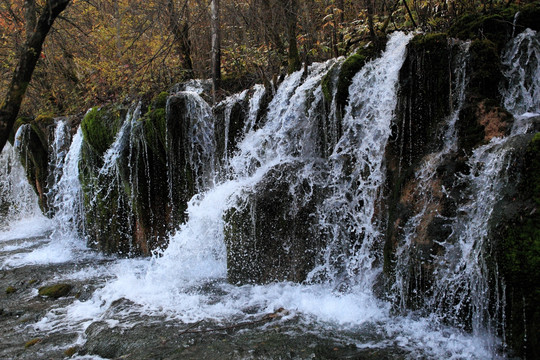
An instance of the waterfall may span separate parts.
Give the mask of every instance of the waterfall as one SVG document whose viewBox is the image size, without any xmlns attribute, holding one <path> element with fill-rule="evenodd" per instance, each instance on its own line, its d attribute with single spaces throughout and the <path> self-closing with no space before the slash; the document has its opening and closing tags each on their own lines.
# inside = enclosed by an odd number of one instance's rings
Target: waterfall
<svg viewBox="0 0 540 360">
<path fill-rule="evenodd" d="M 259 115 L 259 111 L 261 107 L 261 102 L 266 93 L 266 88 L 262 85 L 259 84 L 254 86 L 254 93 L 249 101 L 249 112 L 248 119 L 245 123 L 244 130 L 243 128 L 243 133 L 246 134 L 253 130 L 255 128 L 258 115 Z"/>
<path fill-rule="evenodd" d="M 0 228 L 1 231 L 16 227 L 15 223 L 26 218 L 39 218 L 43 217 L 38 204 L 38 199 L 34 191 L 28 182 L 24 169 L 19 160 L 19 154 L 16 148 L 8 143 L 0 154 Z M 20 136 L 19 132 L 16 136 Z"/>
<path fill-rule="evenodd" d="M 286 77 L 271 98 L 262 84 L 230 97 L 212 108 L 204 99 L 204 81 L 193 81 L 175 88 L 161 100 L 104 111 L 108 138 L 99 144 L 92 143 L 90 125 L 81 126 L 73 136 L 69 123 L 57 119 L 50 143 L 46 199 L 53 226 L 49 244 L 27 255 L 14 256 L 8 265 L 74 262 L 76 271 L 61 278 L 96 279 L 94 293 L 63 308 L 55 307 L 33 329 L 76 330 L 80 344 L 103 329 L 133 331 L 141 321 L 150 327 L 164 322 L 182 336 L 191 330 L 226 329 L 228 325 L 260 320 L 284 308 L 287 315 L 277 323 L 294 336 L 312 332 L 317 338 L 311 344 L 326 336 L 356 349 L 384 349 L 388 354 L 414 358 L 483 358 L 496 356 L 505 318 L 506 286 L 493 259 L 494 247 L 492 229 L 494 212 L 509 184 L 517 137 L 531 136 L 531 116 L 540 112 L 539 38 L 535 31 L 526 30 L 508 44 L 501 56 L 505 80 L 500 89 L 505 107 L 517 119 L 508 137 L 478 140 L 475 149 L 459 149 L 462 116 L 469 109 L 470 43 L 454 41 L 436 43 L 450 52 L 447 76 L 438 89 L 444 88 L 443 106 L 433 119 L 414 119 L 414 107 L 407 110 L 413 121 L 399 123 L 401 70 L 407 59 L 407 46 L 423 46 L 422 41 L 411 42 L 413 35 L 396 32 L 389 37 L 385 50 L 362 67 L 350 82 L 348 101 L 341 115 L 335 100 L 343 58 L 316 63 Z M 38 202 L 17 159 L 16 149 L 8 146 L 0 156 L 0 213 L 11 220 L 39 213 Z M 107 258 L 111 265 L 91 264 L 89 274 L 82 274 L 78 255 L 57 256 L 59 247 L 87 251 L 86 243 L 108 252 L 128 256 Z M 390 207 L 407 206 L 394 225 Z M 17 135 L 17 147 L 30 126 L 23 125 Z M 434 139 L 414 139 L 418 128 Z M 428 234 L 430 224 L 446 230 Z M 31 263 L 28 259 L 40 255 L 46 260 Z M 396 229 L 395 239 L 386 235 L 389 228 Z M 263 325 L 260 332 L 273 331 L 271 326 Z M 446 40 L 445 36 L 434 36 L 430 41 Z M 245 331 L 231 332 L 231 339 Z M 132 258 L 141 254 L 150 258 Z"/>
<path fill-rule="evenodd" d="M 54 197 L 52 203 L 55 210 L 55 221 L 58 225 L 56 231 L 60 236 L 73 237 L 77 237 L 78 229 L 84 225 L 83 216 L 84 217 L 81 187 L 79 179 L 79 164 L 82 142 L 82 132 L 80 128 L 74 136 L 68 151 L 63 162 L 62 173 L 52 190 Z"/>
<path fill-rule="evenodd" d="M 506 83 L 501 88 L 501 92 L 503 96 L 503 104 L 506 109 L 516 116 L 532 113 L 540 114 L 540 85 L 538 81 L 540 74 L 540 35 L 536 32 L 530 29 L 526 29 L 509 42 L 501 57 Z"/>
<path fill-rule="evenodd" d="M 331 238 L 319 265 L 311 275 L 312 279 L 321 277 L 337 283 L 345 281 L 351 284 L 356 284 L 365 289 L 370 289 L 381 269 L 381 265 L 376 263 L 379 257 L 381 230 L 380 220 L 376 214 L 381 195 L 381 187 L 384 182 L 384 156 L 386 144 L 391 131 L 390 127 L 396 105 L 396 98 L 398 75 L 405 57 L 406 45 L 412 36 L 397 32 L 388 42 L 387 49 L 381 57 L 368 63 L 354 77 L 349 90 L 351 97 L 346 108 L 342 126 L 343 132 L 330 158 L 331 166 L 328 187 L 332 188 L 332 193 L 319 210 L 321 221 L 321 227 Z"/>
<path fill-rule="evenodd" d="M 538 36 L 534 31 L 526 30 L 510 41 L 502 56 L 507 86 L 501 88 L 504 106 L 513 113 L 516 121 L 509 135 L 504 138 L 494 138 L 487 144 L 477 147 L 468 160 L 469 172 L 461 176 L 460 182 L 467 184 L 466 199 L 457 210 L 457 215 L 451 226 L 452 233 L 449 239 L 442 244 L 445 252 L 435 258 L 435 284 L 430 302 L 432 311 L 437 311 L 448 321 L 459 326 L 470 326 L 475 334 L 494 336 L 498 327 L 503 326 L 505 301 L 504 284 L 500 284 L 497 267 L 491 269 L 487 262 L 493 252 L 493 234 L 490 234 L 490 222 L 493 211 L 509 179 L 512 159 L 512 140 L 528 131 L 531 112 L 538 112 L 540 83 L 539 48 Z M 496 280 L 490 284 L 491 278 Z"/>
<path fill-rule="evenodd" d="M 403 225 L 403 240 L 396 251 L 396 277 L 392 286 L 394 292 L 398 297 L 400 309 L 406 309 L 413 303 L 419 306 L 427 295 L 420 291 L 419 284 L 424 281 L 421 266 L 416 267 L 414 261 L 429 263 L 431 259 L 424 259 L 420 254 L 418 248 L 426 236 L 427 225 L 434 217 L 441 216 L 439 208 L 441 199 L 445 190 L 437 176 L 437 169 L 442 163 L 446 155 L 456 152 L 458 140 L 456 126 L 465 98 L 467 82 L 467 71 L 470 43 L 448 44 L 453 54 L 453 60 L 451 64 L 451 79 L 450 105 L 451 112 L 439 126 L 439 134 L 438 139 L 442 145 L 439 151 L 426 155 L 414 176 L 416 186 L 409 196 L 413 198 L 415 214 Z M 447 239 L 436 239 L 442 243 Z"/>
</svg>

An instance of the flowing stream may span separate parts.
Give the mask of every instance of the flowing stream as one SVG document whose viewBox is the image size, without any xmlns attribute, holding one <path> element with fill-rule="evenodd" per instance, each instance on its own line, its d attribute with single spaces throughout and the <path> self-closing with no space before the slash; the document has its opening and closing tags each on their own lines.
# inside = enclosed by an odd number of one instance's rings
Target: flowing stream
<svg viewBox="0 0 540 360">
<path fill-rule="evenodd" d="M 214 131 L 211 109 L 195 91 L 187 92 L 191 111 L 197 115 L 190 161 L 200 170 L 198 192 L 188 203 L 186 222 L 170 235 L 168 246 L 150 258 L 121 258 L 100 255 L 88 249 L 80 235 L 85 223 L 78 164 L 83 140 L 81 129 L 74 135 L 70 146 L 59 141 L 67 137 L 67 130 L 61 121 L 56 126 L 53 162 L 55 185 L 49 193 L 55 211 L 52 220 L 43 216 L 13 148 L 7 147 L 0 156 L 0 196 L 10 207 L 0 209 L 0 263 L 7 280 L 19 275 L 18 284 L 36 315 L 20 315 L 25 321 L 14 322 L 15 335 L 6 338 L 10 346 L 0 351 L 0 358 L 17 351 L 21 358 L 54 357 L 70 347 L 82 351 L 72 358 L 95 359 L 118 357 L 118 348 L 136 358 L 155 358 L 163 352 L 177 358 L 324 358 L 341 357 L 479 359 L 505 357 L 498 334 L 490 329 L 496 320 L 487 312 L 488 278 L 482 254 L 486 249 L 487 223 L 507 166 L 504 139 L 497 138 L 475 150 L 469 160 L 467 200 L 452 223 L 452 237 L 443 243 L 444 253 L 436 262 L 435 285 L 423 313 L 405 311 L 408 283 L 414 280 L 406 270 L 398 271 L 392 291 L 398 295 L 402 311 L 395 312 L 395 298 L 383 299 L 375 294 L 374 285 L 382 272 L 383 222 L 378 221 L 385 179 L 385 151 L 396 107 L 399 74 L 411 35 L 395 32 L 380 57 L 367 63 L 352 81 L 340 131 L 330 123 L 331 135 L 320 132 L 320 110 L 324 103 L 321 81 L 342 59 L 311 65 L 307 73 L 300 71 L 286 77 L 274 95 L 264 122 L 257 125 L 257 113 L 266 89 L 258 85 L 248 101 L 248 116 L 236 150 L 227 149 L 229 120 L 233 103 L 247 99 L 247 91 L 224 101 L 226 112 L 225 166 L 217 170 L 214 155 L 215 144 L 209 135 Z M 247 199 L 247 195 L 278 166 L 295 165 L 297 180 L 289 185 L 298 204 L 312 196 L 298 191 L 303 186 L 326 188 L 326 198 L 315 210 L 319 231 L 328 239 L 304 283 L 276 282 L 264 285 L 232 285 L 227 282 L 227 258 L 224 230 L 224 213 Z M 525 133 L 529 116 L 539 112 L 538 66 L 518 75 L 511 64 L 519 52 L 538 60 L 538 35 L 530 30 L 519 35 L 502 56 L 509 85 L 502 90 L 505 106 L 517 116 L 525 113 L 511 134 Z M 444 126 L 443 145 L 426 160 L 417 174 L 422 192 L 430 197 L 429 180 L 444 155 L 455 151 L 455 125 L 465 96 L 468 44 L 459 44 L 451 93 L 453 109 Z M 112 186 L 122 186 L 115 167 L 121 153 L 136 145 L 140 109 L 135 104 L 106 155 L 100 175 L 110 177 Z M 398 269 L 407 269 L 421 218 L 429 209 L 429 199 L 405 225 L 406 240 L 398 249 Z M 58 282 L 73 283 L 79 296 L 46 305 L 36 300 L 37 286 Z M 459 325 L 458 315 L 467 310 L 473 313 L 472 333 Z M 24 349 L 24 341 L 41 338 L 37 354 Z M 340 121 L 333 110 L 329 121 Z M 168 177 L 178 176 L 171 167 Z M 133 173 L 137 164 L 128 164 Z"/>
</svg>

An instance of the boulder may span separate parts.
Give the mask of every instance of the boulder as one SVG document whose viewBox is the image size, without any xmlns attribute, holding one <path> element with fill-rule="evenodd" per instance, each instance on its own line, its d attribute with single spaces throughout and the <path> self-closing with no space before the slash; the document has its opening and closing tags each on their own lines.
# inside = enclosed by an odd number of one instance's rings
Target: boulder
<svg viewBox="0 0 540 360">
<path fill-rule="evenodd" d="M 318 254 L 326 243 L 318 230 L 317 203 L 321 201 L 323 189 L 301 177 L 302 164 L 298 163 L 279 164 L 266 173 L 263 179 L 252 189 L 246 190 L 235 206 L 225 213 L 225 241 L 227 249 L 227 271 L 229 281 L 234 284 L 257 283 L 268 283 L 274 281 L 303 281 L 313 268 Z"/>
</svg>

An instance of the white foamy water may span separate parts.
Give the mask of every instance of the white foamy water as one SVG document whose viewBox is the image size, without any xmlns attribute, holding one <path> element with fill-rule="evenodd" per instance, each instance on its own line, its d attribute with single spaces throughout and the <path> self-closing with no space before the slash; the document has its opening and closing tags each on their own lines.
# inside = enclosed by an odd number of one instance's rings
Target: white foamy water
<svg viewBox="0 0 540 360">
<path fill-rule="evenodd" d="M 19 155 L 16 149 L 8 143 L 5 147 L 0 155 L 0 241 L 33 237 L 41 235 L 52 229 L 52 222 L 43 215 L 38 204 L 38 198 L 26 178 L 25 172 L 19 160 Z M 16 136 L 20 136 L 19 131 Z"/>
</svg>

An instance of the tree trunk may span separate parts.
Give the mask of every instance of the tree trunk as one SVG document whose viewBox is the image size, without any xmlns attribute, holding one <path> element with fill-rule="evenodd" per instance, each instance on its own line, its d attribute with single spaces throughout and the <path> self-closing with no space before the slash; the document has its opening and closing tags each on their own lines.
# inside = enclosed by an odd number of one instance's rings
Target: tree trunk
<svg viewBox="0 0 540 360">
<path fill-rule="evenodd" d="M 417 27 L 416 23 L 409 7 L 407 3 L 407 0 L 403 0 L 403 3 L 406 9 L 412 23 L 415 28 Z"/>
<path fill-rule="evenodd" d="M 377 38 L 376 33 L 374 27 L 374 19 L 373 21 L 374 11 L 373 4 L 372 0 L 365 0 L 365 4 L 367 9 L 368 20 L 368 24 L 370 35 L 372 41 L 377 42 Z"/>
<path fill-rule="evenodd" d="M 191 43 L 189 37 L 189 8 L 186 0 L 182 9 L 180 12 L 177 11 L 174 0 L 168 0 L 167 3 L 169 26 L 170 30 L 174 36 L 174 40 L 177 46 L 178 55 L 180 55 L 182 66 L 186 71 L 186 77 L 190 79 L 193 78 L 193 64 L 191 58 Z"/>
<path fill-rule="evenodd" d="M 26 41 L 29 41 L 35 29 L 37 20 L 36 17 L 36 7 L 35 0 L 25 0 L 24 7 L 25 5 L 25 19 L 26 23 L 25 25 L 26 37 Z"/>
<path fill-rule="evenodd" d="M 54 21 L 58 16 L 69 4 L 70 0 L 47 0 L 42 13 L 38 20 L 33 32 L 27 39 L 22 50 L 17 67 L 15 70 L 3 102 L 0 106 L 0 151 L 2 150 L 9 136 L 19 112 L 24 96 L 38 60 L 41 54 L 43 44 L 52 26 Z"/>
<path fill-rule="evenodd" d="M 297 20 L 297 15 L 298 5 L 297 0 L 285 0 L 286 4 L 285 9 L 287 21 L 287 27 L 289 47 L 288 50 L 288 74 L 290 74 L 301 69 L 301 63 L 297 46 L 296 36 Z"/>
<path fill-rule="evenodd" d="M 216 101 L 216 92 L 220 85 L 221 75 L 221 56 L 220 33 L 219 10 L 219 0 L 211 0 L 211 26 L 212 48 L 212 92 L 214 104 Z"/>
</svg>

